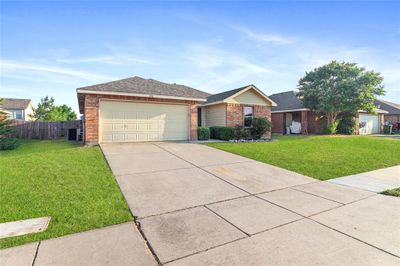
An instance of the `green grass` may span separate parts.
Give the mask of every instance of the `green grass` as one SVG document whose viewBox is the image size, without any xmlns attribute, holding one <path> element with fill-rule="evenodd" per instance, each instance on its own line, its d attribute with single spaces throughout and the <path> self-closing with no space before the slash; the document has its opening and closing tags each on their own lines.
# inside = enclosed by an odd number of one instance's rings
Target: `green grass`
<svg viewBox="0 0 400 266">
<path fill-rule="evenodd" d="M 44 232 L 22 236 L 8 238 L 0 240 L 0 248 L 8 247 L 83 231 L 132 220 L 129 209 L 109 168 L 99 148 L 95 147 L 88 148 L 62 141 L 47 141 L 25 140 L 16 150 L 0 152 L 0 187 L 1 192 L 0 203 L 0 222 L 6 222 L 46 216 L 52 216 L 48 229 Z"/>
<path fill-rule="evenodd" d="M 382 138 L 363 136 L 279 136 L 276 141 L 259 143 L 210 143 L 206 145 L 226 151 L 297 172 L 312 177 L 323 180 L 364 172 L 400 164 L 400 140 L 396 139 Z"/>
<path fill-rule="evenodd" d="M 382 193 L 382 194 L 396 197 L 400 197 L 400 188 L 396 188 L 394 189 L 390 189 L 383 192 Z"/>
</svg>

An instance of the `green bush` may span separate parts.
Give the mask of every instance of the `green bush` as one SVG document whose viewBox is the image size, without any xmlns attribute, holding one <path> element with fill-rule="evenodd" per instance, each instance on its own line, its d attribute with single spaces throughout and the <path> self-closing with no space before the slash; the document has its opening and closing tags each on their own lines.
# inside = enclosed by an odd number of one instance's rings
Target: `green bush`
<svg viewBox="0 0 400 266">
<path fill-rule="evenodd" d="M 12 150 L 18 147 L 19 146 L 19 142 L 14 138 L 0 138 L 0 150 Z"/>
<path fill-rule="evenodd" d="M 235 131 L 234 128 L 230 127 L 217 126 L 213 127 L 210 127 L 210 135 L 212 139 L 229 140 L 233 139 L 235 135 Z"/>
<path fill-rule="evenodd" d="M 387 125 L 384 125 L 383 132 L 384 130 L 384 134 L 390 134 L 390 128 L 393 126 L 389 124 L 385 124 Z"/>
<path fill-rule="evenodd" d="M 337 128 L 339 121 L 336 121 L 328 125 L 327 121 L 326 120 L 323 122 L 323 126 L 322 133 L 325 134 L 329 135 L 336 134 L 337 130 Z"/>
<path fill-rule="evenodd" d="M 236 125 L 234 128 L 234 138 L 237 140 L 239 140 L 247 137 L 247 132 L 245 130 L 244 126 L 240 125 Z"/>
<path fill-rule="evenodd" d="M 198 127 L 197 132 L 198 136 L 198 140 L 208 140 L 210 137 L 210 132 L 209 128 L 205 127 Z"/>
<path fill-rule="evenodd" d="M 355 124 L 355 119 L 354 115 L 348 114 L 344 115 L 340 118 L 340 119 L 337 126 L 337 133 L 341 134 L 350 135 L 354 134 L 355 128 L 356 122 Z"/>
<path fill-rule="evenodd" d="M 257 118 L 253 118 L 252 123 L 251 133 L 254 139 L 260 139 L 265 133 L 271 131 L 271 124 L 270 120 L 264 117 L 259 117 Z"/>
</svg>

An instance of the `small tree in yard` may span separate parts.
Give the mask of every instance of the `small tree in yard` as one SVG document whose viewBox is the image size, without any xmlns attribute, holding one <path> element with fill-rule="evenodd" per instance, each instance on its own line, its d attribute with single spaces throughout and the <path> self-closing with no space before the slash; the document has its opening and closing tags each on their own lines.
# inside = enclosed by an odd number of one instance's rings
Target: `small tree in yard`
<svg viewBox="0 0 400 266">
<path fill-rule="evenodd" d="M 46 96 L 44 99 L 43 97 L 35 110 L 34 108 L 34 113 L 32 117 L 33 118 L 38 121 L 65 121 L 78 119 L 76 114 L 72 109 L 72 108 L 64 104 L 65 105 L 56 106 L 54 103 L 54 99 L 55 98 Z"/>
<path fill-rule="evenodd" d="M 267 132 L 271 131 L 271 123 L 267 118 L 263 117 L 256 117 L 258 118 L 253 118 L 252 122 L 252 126 L 251 131 L 252 135 L 255 139 L 259 139 Z"/>
<path fill-rule="evenodd" d="M 298 85 L 299 93 L 305 107 L 310 109 L 322 117 L 326 122 L 325 129 L 331 134 L 336 132 L 337 121 L 339 114 L 343 113 L 355 115 L 360 110 L 374 113 L 375 109 L 374 101 L 377 95 L 384 95 L 384 91 L 382 83 L 383 79 L 378 72 L 368 71 L 363 67 L 359 67 L 356 63 L 349 63 L 332 61 L 328 64 L 317 68 L 310 72 L 306 72 L 305 76 L 301 78 Z"/>
<path fill-rule="evenodd" d="M 18 145 L 18 141 L 14 138 L 12 138 L 12 134 L 14 133 L 14 129 L 11 125 L 12 121 L 8 119 L 8 115 L 4 111 L 0 110 L 0 150 L 10 150 L 15 149 Z M 3 99 L 0 98 L 0 106 L 1 106 Z"/>
</svg>

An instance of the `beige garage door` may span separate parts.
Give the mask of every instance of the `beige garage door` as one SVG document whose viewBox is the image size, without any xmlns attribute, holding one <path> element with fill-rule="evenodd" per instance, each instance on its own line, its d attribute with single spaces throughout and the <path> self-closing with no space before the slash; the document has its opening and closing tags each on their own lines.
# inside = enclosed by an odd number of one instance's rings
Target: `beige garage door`
<svg viewBox="0 0 400 266">
<path fill-rule="evenodd" d="M 380 120 L 378 115 L 364 114 L 360 113 L 362 114 L 359 114 L 359 124 L 360 122 L 359 134 L 378 134 L 380 131 Z"/>
<path fill-rule="evenodd" d="M 152 141 L 175 140 L 184 140 L 188 139 L 188 106 L 184 105 L 155 104 L 145 103 L 107 101 L 106 101 L 100 101 L 100 140 L 102 143 L 111 142 L 135 142 Z"/>
</svg>

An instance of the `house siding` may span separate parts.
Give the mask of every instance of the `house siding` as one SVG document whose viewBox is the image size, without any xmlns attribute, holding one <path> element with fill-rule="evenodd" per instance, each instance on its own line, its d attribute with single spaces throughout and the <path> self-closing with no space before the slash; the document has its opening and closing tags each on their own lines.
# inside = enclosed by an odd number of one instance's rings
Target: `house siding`
<svg viewBox="0 0 400 266">
<path fill-rule="evenodd" d="M 197 109 L 198 103 L 194 101 L 173 100 L 169 99 L 162 99 L 142 97 L 125 96 L 107 95 L 89 94 L 85 94 L 84 99 L 84 107 L 85 125 L 84 129 L 85 135 L 85 143 L 91 145 L 95 145 L 99 143 L 99 104 L 100 100 L 111 100 L 132 101 L 153 103 L 178 104 L 187 104 L 189 107 L 189 111 L 188 115 L 190 115 L 190 140 L 197 140 Z"/>
<path fill-rule="evenodd" d="M 258 105 L 265 105 L 269 106 L 272 104 L 269 102 L 264 98 L 259 95 L 259 94 L 252 90 L 249 90 L 235 97 L 228 102 L 231 103 L 239 104 Z"/>
<path fill-rule="evenodd" d="M 205 112 L 205 124 L 207 127 L 216 126 L 226 126 L 226 115 L 227 113 L 226 104 L 219 104 L 217 105 L 213 105 L 204 107 Z"/>
</svg>

